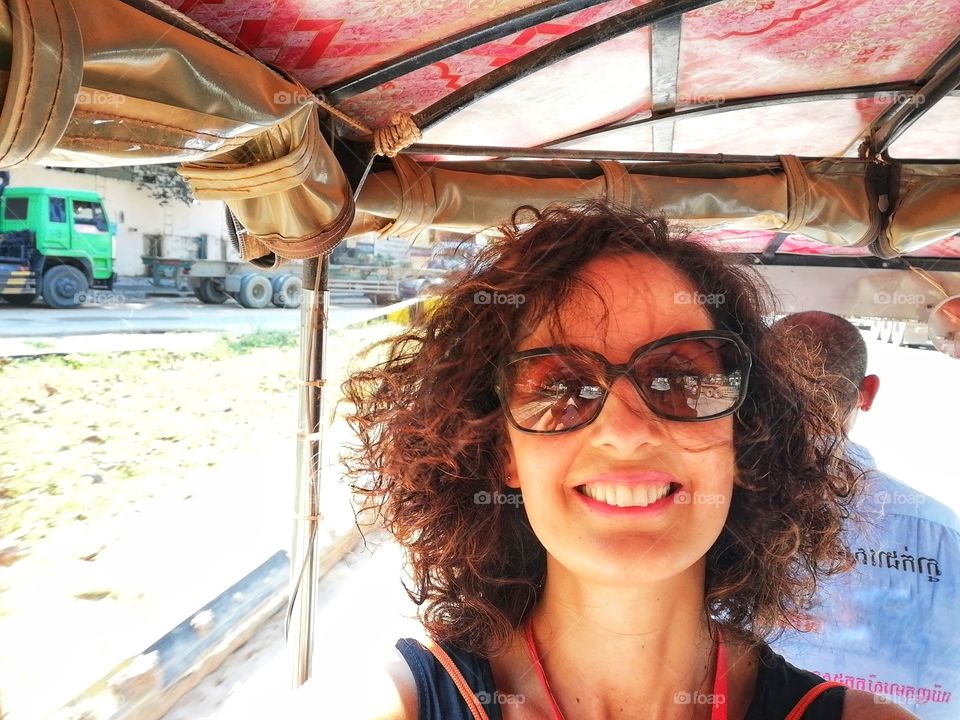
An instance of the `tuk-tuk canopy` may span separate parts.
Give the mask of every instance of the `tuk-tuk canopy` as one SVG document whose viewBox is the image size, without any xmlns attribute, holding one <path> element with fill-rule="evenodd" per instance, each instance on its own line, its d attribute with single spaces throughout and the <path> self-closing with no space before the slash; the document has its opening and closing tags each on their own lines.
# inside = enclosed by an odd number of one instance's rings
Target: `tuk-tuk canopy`
<svg viewBox="0 0 960 720">
<path fill-rule="evenodd" d="M 415 234 L 428 227 L 475 232 L 498 224 L 518 205 L 604 196 L 625 204 L 652 207 L 710 234 L 723 250 L 808 254 L 960 258 L 960 92 L 960 0 L 890 3 L 883 0 L 590 1 L 330 0 L 10 0 L 0 14 L 0 61 L 6 86 L 0 125 L 0 165 L 102 166 L 177 161 L 200 199 L 225 199 L 244 228 L 244 256 L 268 262 L 320 256 L 349 233 Z M 364 176 L 373 148 L 390 157 L 378 159 Z M 365 180 L 354 204 L 351 190 Z"/>
</svg>

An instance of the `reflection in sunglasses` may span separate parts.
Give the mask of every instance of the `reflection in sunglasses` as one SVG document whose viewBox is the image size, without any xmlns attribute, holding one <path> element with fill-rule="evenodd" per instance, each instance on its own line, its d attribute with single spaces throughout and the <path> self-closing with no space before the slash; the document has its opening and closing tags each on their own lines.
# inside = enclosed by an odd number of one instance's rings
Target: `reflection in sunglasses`
<svg viewBox="0 0 960 720">
<path fill-rule="evenodd" d="M 597 352 L 567 346 L 539 348 L 515 354 L 502 369 L 497 390 L 512 423 L 519 429 L 532 432 L 561 432 L 581 427 L 593 421 L 599 414 L 613 384 L 620 378 L 627 377 L 639 392 L 648 408 L 665 419 L 693 421 L 710 420 L 733 412 L 742 401 L 751 362 L 745 348 L 734 334 L 718 331 L 696 331 L 654 342 L 637 349 L 626 364 L 612 364 Z"/>
</svg>

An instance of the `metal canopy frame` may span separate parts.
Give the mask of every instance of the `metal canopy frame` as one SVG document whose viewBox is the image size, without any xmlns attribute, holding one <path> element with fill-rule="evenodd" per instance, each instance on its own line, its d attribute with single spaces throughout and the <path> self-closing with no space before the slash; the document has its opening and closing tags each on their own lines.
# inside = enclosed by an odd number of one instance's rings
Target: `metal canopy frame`
<svg viewBox="0 0 960 720">
<path fill-rule="evenodd" d="M 495 19 L 426 46 L 343 80 L 325 89 L 324 94 L 330 101 L 338 103 L 402 76 L 465 51 L 563 16 L 604 3 L 609 0 L 552 0 Z"/>
<path fill-rule="evenodd" d="M 587 160 L 610 159 L 631 162 L 665 162 L 746 163 L 768 163 L 780 167 L 780 161 L 777 156 L 759 155 L 655 152 L 635 151 L 620 151 L 588 150 L 544 147 L 532 148 L 505 146 L 477 146 L 419 143 L 406 148 L 400 153 L 414 155 L 480 157 L 504 159 L 558 159 Z M 800 160 L 813 160 L 818 158 L 801 157 Z"/>
<path fill-rule="evenodd" d="M 913 82 L 894 82 L 749 97 L 723 101 L 706 106 L 677 108 L 682 17 L 686 12 L 717 4 L 722 0 L 656 0 L 598 22 L 549 43 L 463 86 L 417 113 L 413 118 L 419 128 L 427 129 L 487 95 L 544 68 L 617 37 L 644 27 L 650 27 L 650 69 L 651 111 L 644 116 L 599 126 L 542 143 L 539 148 L 554 148 L 575 141 L 634 127 L 652 125 L 654 153 L 672 154 L 674 126 L 677 120 L 731 111 L 823 100 L 867 99 L 885 93 L 895 94 L 898 99 L 875 119 L 867 131 L 866 150 L 871 156 L 881 156 L 910 127 L 945 96 L 960 96 L 960 36 Z M 511 34 L 602 3 L 606 0 L 552 0 L 497 18 L 414 51 L 315 92 L 336 104 L 436 62 Z"/>
<path fill-rule="evenodd" d="M 419 128 L 426 129 L 471 104 L 488 93 L 498 90 L 540 69 L 627 33 L 673 18 L 678 18 L 687 12 L 716 4 L 722 0 L 654 0 L 649 3 L 606 19 L 558 39 L 498 68 L 458 89 L 416 114 L 414 120 Z"/>
<path fill-rule="evenodd" d="M 657 125 L 663 123 L 673 123 L 682 118 L 709 116 L 714 114 L 738 110 L 826 100 L 868 99 L 884 93 L 912 95 L 920 90 L 922 86 L 912 83 L 901 82 L 839 88 L 768 95 L 727 100 L 706 106 L 699 106 L 658 113 L 652 113 L 644 117 L 622 122 L 613 123 L 552 140 L 540 147 L 554 147 L 574 141 L 607 133 L 644 125 Z M 957 96 L 956 90 L 946 94 Z"/>
<path fill-rule="evenodd" d="M 784 253 L 768 254 L 765 249 L 762 253 L 730 253 L 731 257 L 739 259 L 747 264 L 756 265 L 802 267 L 832 267 L 859 268 L 875 270 L 887 269 L 896 270 L 907 270 L 914 268 L 929 271 L 960 272 L 960 259 L 914 256 L 904 256 L 896 258 L 885 259 L 873 256 L 825 256 Z"/>
<path fill-rule="evenodd" d="M 675 112 L 678 93 L 680 50 L 680 40 L 682 25 L 682 18 L 677 16 L 660 22 L 655 23 L 651 26 L 650 59 L 651 114 L 655 117 L 668 116 Z M 658 152 L 673 152 L 674 122 L 658 123 L 653 129 L 653 151 Z"/>
<path fill-rule="evenodd" d="M 956 90 L 960 82 L 960 36 L 928 68 L 921 76 L 924 85 L 906 97 L 902 98 L 874 121 L 870 128 L 868 143 L 868 150 L 874 156 L 886 153 L 894 142 L 910 127 L 940 101 L 944 97 Z"/>
</svg>

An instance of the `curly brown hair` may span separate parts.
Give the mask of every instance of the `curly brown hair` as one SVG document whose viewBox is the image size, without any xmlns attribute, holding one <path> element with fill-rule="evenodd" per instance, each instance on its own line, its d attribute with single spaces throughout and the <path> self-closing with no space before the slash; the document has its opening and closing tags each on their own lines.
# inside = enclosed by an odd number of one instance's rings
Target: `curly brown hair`
<svg viewBox="0 0 960 720">
<path fill-rule="evenodd" d="M 518 209 L 508 225 L 443 290 L 434 309 L 407 331 L 386 341 L 386 360 L 351 376 L 344 385 L 345 399 L 354 405 L 348 421 L 360 440 L 342 457 L 354 487 L 408 554 L 413 586 L 407 589 L 430 636 L 488 657 L 500 653 L 540 599 L 546 572 L 546 554 L 518 503 L 494 504 L 478 513 L 476 493 L 514 493 L 505 484 L 507 424 L 494 389 L 496 370 L 526 329 L 557 313 L 573 289 L 585 285 L 580 271 L 594 258 L 639 253 L 667 262 L 699 292 L 728 300 L 706 306 L 715 329 L 735 331 L 749 348 L 753 362 L 747 398 L 734 418 L 734 446 L 737 466 L 734 492 L 726 525 L 707 555 L 705 606 L 711 617 L 755 640 L 803 617 L 821 577 L 847 569 L 852 563 L 840 535 L 860 473 L 842 459 L 843 417 L 835 399 L 820 390 L 823 373 L 802 346 L 773 338 L 766 323 L 774 308 L 771 291 L 755 272 L 681 233 L 671 233 L 664 218 L 595 201 L 576 205 Z M 483 292 L 523 297 L 523 303 L 484 302 Z"/>
</svg>

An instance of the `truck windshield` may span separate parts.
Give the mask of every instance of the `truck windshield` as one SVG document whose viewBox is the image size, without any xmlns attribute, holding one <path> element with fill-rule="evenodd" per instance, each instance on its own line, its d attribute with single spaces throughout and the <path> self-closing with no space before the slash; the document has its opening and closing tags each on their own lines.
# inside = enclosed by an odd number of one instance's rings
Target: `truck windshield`
<svg viewBox="0 0 960 720">
<path fill-rule="evenodd" d="M 108 227 L 106 218 L 101 204 L 97 202 L 75 200 L 73 203 L 73 218 L 75 229 L 79 232 L 106 232 Z"/>
</svg>

